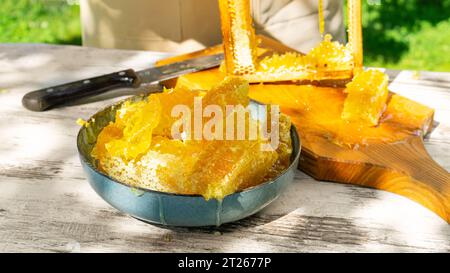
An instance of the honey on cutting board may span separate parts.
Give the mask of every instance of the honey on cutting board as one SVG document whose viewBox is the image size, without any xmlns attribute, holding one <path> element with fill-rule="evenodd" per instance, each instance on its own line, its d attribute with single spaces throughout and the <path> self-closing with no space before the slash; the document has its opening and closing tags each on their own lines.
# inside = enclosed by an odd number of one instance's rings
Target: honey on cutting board
<svg viewBox="0 0 450 273">
<path fill-rule="evenodd" d="M 299 132 L 302 142 L 302 151 L 299 167 L 302 171 L 316 179 L 365 186 L 384 190 L 405 196 L 425 206 L 439 215 L 448 222 L 450 222 L 449 184 L 450 180 L 448 172 L 431 159 L 425 150 L 422 138 L 431 128 L 435 110 L 389 91 L 385 110 L 381 116 L 377 126 L 362 127 L 354 125 L 344 125 L 341 115 L 347 95 L 342 88 L 336 88 L 307 85 L 299 85 L 291 83 L 250 84 L 249 97 L 260 102 L 279 104 L 283 113 L 288 114 Z M 164 83 L 169 87 L 178 86 L 189 86 L 206 90 L 226 76 L 218 68 L 205 71 L 184 75 L 175 80 Z M 212 48 L 207 50 L 160 61 L 165 64 L 211 53 Z M 262 36 L 266 47 L 275 52 L 282 52 L 286 50 L 286 46 Z M 214 54 L 220 50 L 215 48 Z"/>
<path fill-rule="evenodd" d="M 418 202 L 450 222 L 450 178 L 448 172 L 433 161 L 426 151 L 422 139 L 425 134 L 430 131 L 433 120 L 434 110 L 396 94 L 387 91 L 387 78 L 381 73 L 363 71 L 361 12 L 361 0 L 348 0 L 348 26 L 349 42 L 341 49 L 317 50 L 324 63 L 323 67 L 315 65 L 309 69 L 316 74 L 306 73 L 307 64 L 315 63 L 309 61 L 304 63 L 304 56 L 271 39 L 260 37 L 266 44 L 261 47 L 269 50 L 262 53 L 257 49 L 256 72 L 240 75 L 252 82 L 265 82 L 250 86 L 249 97 L 257 101 L 268 104 L 279 104 L 282 112 L 289 115 L 300 134 L 302 139 L 302 152 L 299 168 L 316 179 L 361 185 L 388 191 L 402 195 Z M 183 76 L 167 84 L 207 89 L 231 71 L 226 69 L 213 69 Z M 344 52 L 352 58 L 350 62 L 331 67 L 329 60 L 333 60 L 333 54 Z M 347 86 L 347 90 L 340 85 L 344 82 L 333 81 L 342 78 L 340 72 L 342 68 L 349 73 L 354 82 Z M 207 50 L 159 62 L 165 64 L 207 54 Z M 308 85 L 296 85 L 293 81 L 304 83 L 303 79 L 313 79 L 318 86 Z M 323 3 L 319 2 L 319 24 L 322 32 L 323 16 Z M 325 35 L 324 40 L 317 48 L 327 44 L 334 46 L 329 38 Z M 231 40 L 223 39 L 225 49 L 236 44 Z M 324 79 L 330 81 L 334 88 L 324 87 Z M 224 0 L 223 3 L 244 2 L 246 0 Z M 322 74 L 325 67 L 336 74 Z M 296 74 L 291 71 L 300 71 L 304 74 Z M 224 37 L 229 29 L 224 28 Z M 266 69 L 266 74 L 257 72 Z M 225 59 L 234 57 L 226 54 Z M 345 60 L 337 56 L 336 60 Z"/>
<path fill-rule="evenodd" d="M 424 115 L 413 113 L 413 120 L 419 120 L 418 124 L 413 125 L 407 120 L 398 120 L 396 110 L 405 110 L 401 100 L 393 99 L 390 107 L 386 107 L 388 96 L 388 77 L 378 70 L 362 71 L 361 0 L 348 0 L 348 24 L 349 44 L 343 45 L 332 41 L 329 34 L 324 35 L 324 7 L 323 0 L 318 0 L 318 14 L 320 31 L 324 40 L 305 55 L 294 51 L 277 52 L 258 47 L 250 14 L 249 0 L 219 0 L 224 45 L 225 62 L 218 73 L 207 71 L 184 76 L 178 79 L 177 85 L 184 85 L 191 88 L 209 89 L 211 83 L 219 81 L 224 74 L 237 74 L 252 82 L 262 82 L 267 83 L 251 86 L 249 94 L 251 98 L 266 104 L 278 104 L 285 113 L 290 115 L 305 140 L 317 138 L 322 138 L 339 145 L 354 148 L 374 142 L 394 142 L 404 139 L 408 135 L 421 133 L 420 124 L 431 115 L 427 110 Z M 266 84 L 272 82 L 293 81 L 304 79 L 315 81 L 350 78 L 356 75 L 346 88 L 329 88 L 309 85 L 299 86 L 294 84 Z"/>
<path fill-rule="evenodd" d="M 305 146 L 314 145 L 323 141 L 333 142 L 338 145 L 356 149 L 362 146 L 375 143 L 390 143 L 403 140 L 411 135 L 423 135 L 429 128 L 423 128 L 422 124 L 429 124 L 433 114 L 433 110 L 393 93 L 388 94 L 386 110 L 381 115 L 379 124 L 371 126 L 357 122 L 349 122 L 341 117 L 347 95 L 344 88 L 323 87 L 311 85 L 281 84 L 267 84 L 250 84 L 249 97 L 261 103 L 279 105 L 282 112 L 288 115 L 298 130 Z M 216 69 L 181 76 L 176 83 L 177 87 L 195 86 L 195 88 L 207 90 L 218 81 L 225 76 Z M 412 113 L 409 109 L 415 109 Z"/>
</svg>

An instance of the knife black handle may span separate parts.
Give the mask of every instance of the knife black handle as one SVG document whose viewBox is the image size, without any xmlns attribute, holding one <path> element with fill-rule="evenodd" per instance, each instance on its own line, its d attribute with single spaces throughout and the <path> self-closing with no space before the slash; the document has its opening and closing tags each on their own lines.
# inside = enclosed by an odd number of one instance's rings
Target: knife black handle
<svg viewBox="0 0 450 273">
<path fill-rule="evenodd" d="M 133 69 L 129 69 L 83 80 L 67 83 L 62 85 L 46 88 L 28 93 L 23 97 L 22 102 L 23 106 L 28 109 L 34 111 L 43 111 L 51 107 L 65 103 L 72 102 L 79 99 L 101 94 L 112 89 L 125 88 L 135 88 L 140 86 L 140 81 L 138 76 Z"/>
</svg>

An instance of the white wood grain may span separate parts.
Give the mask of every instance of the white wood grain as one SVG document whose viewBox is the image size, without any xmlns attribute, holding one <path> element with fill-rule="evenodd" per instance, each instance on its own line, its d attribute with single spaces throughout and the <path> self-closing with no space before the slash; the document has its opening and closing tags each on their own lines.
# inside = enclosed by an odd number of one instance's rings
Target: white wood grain
<svg viewBox="0 0 450 273">
<path fill-rule="evenodd" d="M 146 224 L 123 214 L 109 206 L 91 190 L 83 174 L 76 151 L 75 138 L 79 128 L 75 121 L 78 117 L 87 118 L 100 108 L 123 97 L 111 98 L 86 104 L 61 108 L 41 113 L 26 111 L 21 105 L 21 97 L 28 91 L 59 83 L 132 67 L 138 69 L 149 65 L 163 54 L 149 52 L 110 50 L 64 46 L 2 44 L 0 48 L 0 252 L 62 252 L 165 251 L 172 252 L 195 251 L 230 251 L 245 252 L 256 251 L 317 252 L 355 251 L 374 252 L 401 251 L 450 252 L 450 227 L 445 221 L 421 206 L 403 197 L 380 191 L 333 183 L 319 182 L 298 171 L 294 183 L 277 201 L 253 217 L 217 228 L 168 228 Z M 392 81 L 392 90 L 436 109 L 436 120 L 439 124 L 426 140 L 426 146 L 432 157 L 450 171 L 450 73 L 390 71 Z"/>
</svg>

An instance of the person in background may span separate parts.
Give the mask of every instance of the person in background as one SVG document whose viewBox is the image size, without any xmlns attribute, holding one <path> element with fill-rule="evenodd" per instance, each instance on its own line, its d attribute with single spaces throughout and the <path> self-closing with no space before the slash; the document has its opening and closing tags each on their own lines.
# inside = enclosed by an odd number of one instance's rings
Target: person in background
<svg viewBox="0 0 450 273">
<path fill-rule="evenodd" d="M 130 49 L 184 53 L 193 51 L 221 43 L 220 15 L 217 0 L 106 0 L 80 0 L 83 35 L 83 45 L 92 47 Z M 318 0 L 250 0 L 252 14 L 256 32 L 274 38 L 299 51 L 306 52 L 322 40 L 319 30 L 318 7 Z M 345 28 L 343 14 L 343 1 L 333 0 L 324 0 L 325 33 L 330 33 L 334 39 L 341 42 L 345 42 Z"/>
</svg>

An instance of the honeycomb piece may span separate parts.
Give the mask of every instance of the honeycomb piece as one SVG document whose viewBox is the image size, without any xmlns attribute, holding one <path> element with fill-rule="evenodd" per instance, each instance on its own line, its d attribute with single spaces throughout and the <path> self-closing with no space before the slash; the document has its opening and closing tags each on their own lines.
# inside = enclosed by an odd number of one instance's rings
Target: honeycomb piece
<svg viewBox="0 0 450 273">
<path fill-rule="evenodd" d="M 227 195 L 239 190 L 258 185 L 263 182 L 276 177 L 289 166 L 292 152 L 292 146 L 290 133 L 291 123 L 288 116 L 280 114 L 280 124 L 279 145 L 276 150 L 265 150 L 261 145 L 266 144 L 271 140 L 259 138 L 255 140 L 233 141 L 214 141 L 204 148 L 205 152 L 197 163 L 198 169 L 193 174 L 191 179 L 196 191 L 201 193 L 206 199 L 212 198 L 221 199 Z"/>
<path fill-rule="evenodd" d="M 269 173 L 271 168 L 275 163 L 278 157 L 276 151 L 262 151 L 260 141 L 257 140 L 253 141 L 215 141 L 206 146 L 203 156 L 199 159 L 196 170 L 191 177 L 191 181 L 193 190 L 202 194 L 207 199 L 213 198 L 220 199 L 227 195 L 244 188 L 261 183 L 264 177 Z"/>
<path fill-rule="evenodd" d="M 159 124 L 156 127 L 153 132 L 153 134 L 158 135 L 170 137 L 172 125 L 178 120 L 178 117 L 172 117 L 171 113 L 173 108 L 178 105 L 184 105 L 192 108 L 194 102 L 194 98 L 201 95 L 202 92 L 198 90 L 191 90 L 184 87 L 181 87 L 173 89 L 164 89 L 163 93 L 156 94 L 152 95 L 158 97 L 161 105 L 161 116 Z"/>
<path fill-rule="evenodd" d="M 96 145 L 93 150 L 92 155 L 101 161 L 105 157 L 119 157 L 126 161 L 134 160 L 146 153 L 151 144 L 152 132 L 159 122 L 161 111 L 161 107 L 158 98 L 154 96 L 150 96 L 144 101 L 134 102 L 126 101 L 116 113 L 116 118 L 115 122 L 109 125 L 102 130 L 98 136 Z"/>
<path fill-rule="evenodd" d="M 424 135 L 429 132 L 432 128 L 432 123 L 434 112 L 428 107 L 414 101 L 408 99 L 397 94 L 392 94 L 389 100 L 385 114 L 387 120 L 394 123 L 401 124 L 406 127 L 412 131 L 419 130 L 422 135 Z"/>
<path fill-rule="evenodd" d="M 353 57 L 350 51 L 346 46 L 341 44 L 337 42 L 332 42 L 332 36 L 328 34 L 324 36 L 324 40 L 311 50 L 305 57 L 306 61 L 305 62 L 307 67 L 311 69 L 324 70 L 348 70 L 352 69 Z"/>
<path fill-rule="evenodd" d="M 118 125 L 110 121 L 110 124 L 109 124 L 103 128 L 101 132 L 98 134 L 96 144 L 93 149 L 91 153 L 91 154 L 94 158 L 99 159 L 100 165 L 101 167 L 102 165 L 102 160 L 108 156 L 108 152 L 106 148 L 106 146 L 110 141 L 121 139 L 123 136 L 123 129 L 117 126 Z"/>
<path fill-rule="evenodd" d="M 151 148 L 138 160 L 126 161 L 119 157 L 108 157 L 102 158 L 102 166 L 104 171 L 117 180 L 125 182 L 133 186 L 142 187 L 160 191 L 186 194 L 190 194 L 189 187 L 189 179 L 198 157 L 198 154 L 202 152 L 201 146 L 195 145 L 188 145 L 179 140 L 175 140 L 160 136 L 155 136 L 152 140 Z"/>
<path fill-rule="evenodd" d="M 116 112 L 115 119 L 115 125 L 118 127 L 123 129 L 134 114 L 137 111 L 141 108 L 146 104 L 146 101 L 139 101 L 135 102 L 129 101 L 125 101 L 121 106 Z"/>
<path fill-rule="evenodd" d="M 204 152 L 202 146 L 195 143 L 187 143 L 180 140 L 171 139 L 164 137 L 156 136 L 149 151 L 145 154 L 137 164 L 140 176 L 139 179 L 141 186 L 154 189 L 161 191 L 183 194 L 199 194 L 192 189 L 190 178 L 199 159 L 198 159 Z"/>
<path fill-rule="evenodd" d="M 227 77 L 219 84 L 215 86 L 208 91 L 203 98 L 202 102 L 204 106 L 213 104 L 218 105 L 223 108 L 227 105 L 241 105 L 245 107 L 249 104 L 248 92 L 249 88 L 249 83 L 244 79 L 240 77 Z"/>
<path fill-rule="evenodd" d="M 233 192 L 257 185 L 268 179 L 276 177 L 289 166 L 292 152 L 292 146 L 290 132 L 291 125 L 290 120 L 286 115 L 280 114 L 279 127 L 279 142 L 278 147 L 274 150 L 270 150 L 264 149 L 262 145 L 267 145 L 271 142 L 269 138 L 262 138 L 262 134 L 258 134 L 256 139 L 249 138 L 248 131 L 251 123 L 260 123 L 246 116 L 245 140 L 214 141 L 204 141 L 202 145 L 204 152 L 197 163 L 197 169 L 193 174 L 191 181 L 193 190 L 202 194 L 206 199 L 213 198 L 220 199 Z M 269 119 L 270 111 L 270 107 L 266 115 Z M 271 130 L 270 125 L 268 130 Z"/>
<path fill-rule="evenodd" d="M 249 115 L 246 111 L 249 104 L 249 99 L 248 95 L 249 89 L 249 82 L 240 77 L 227 77 L 219 84 L 211 88 L 205 95 L 202 100 L 203 109 L 209 105 L 214 105 L 219 106 L 223 114 L 222 118 L 223 130 L 221 134 L 222 138 L 227 138 L 227 129 L 234 128 L 229 133 L 231 137 L 235 138 L 239 135 L 238 131 L 244 130 L 245 136 L 248 136 L 248 131 L 250 119 Z M 243 123 L 238 123 L 238 117 L 244 116 L 246 128 L 239 127 L 238 125 Z M 207 125 L 212 118 L 208 117 L 203 117 L 203 126 Z M 226 124 L 229 122 L 234 122 L 234 126 L 230 128 L 230 124 Z M 229 107 L 230 106 L 235 107 L 231 113 Z M 208 137 L 211 138 L 216 138 L 215 134 Z"/>
<path fill-rule="evenodd" d="M 252 82 L 263 81 L 267 82 L 274 81 L 303 80 L 301 79 L 312 80 L 335 79 L 343 79 L 352 77 L 353 61 L 352 56 L 350 51 L 347 47 L 336 42 L 332 42 L 332 35 L 326 34 L 322 42 L 312 49 L 307 55 L 303 55 L 293 52 L 289 52 L 282 54 L 273 54 L 262 59 L 259 63 L 257 71 L 251 75 L 245 75 L 246 78 Z"/>
<path fill-rule="evenodd" d="M 219 0 L 219 4 L 221 20 L 221 26 L 222 30 L 226 69 L 229 74 L 236 75 L 243 75 L 255 72 L 256 66 L 257 51 L 256 50 L 257 42 L 254 29 L 252 25 L 252 18 L 250 14 L 250 4 L 249 0 Z"/>
<path fill-rule="evenodd" d="M 255 139 L 233 140 L 182 140 L 172 139 L 170 135 L 158 134 L 157 129 L 161 122 L 173 122 L 167 116 L 168 111 L 160 107 L 169 108 L 178 103 L 190 103 L 195 93 L 202 96 L 203 92 L 177 88 L 173 90 L 166 90 L 161 94 L 149 96 L 148 101 L 124 103 L 121 108 L 117 111 L 116 120 L 104 128 L 98 136 L 97 142 L 91 154 L 98 159 L 103 170 L 114 178 L 130 185 L 160 191 L 183 194 L 202 194 L 206 199 L 213 198 L 221 199 L 237 190 L 242 189 L 259 184 L 283 171 L 289 164 L 286 160 L 292 152 L 290 140 L 290 133 L 286 134 L 290 129 L 290 119 L 282 115 L 280 127 L 280 145 L 277 149 L 265 150 L 261 146 L 269 143 L 270 139 L 263 138 L 258 134 Z M 247 107 L 249 100 L 247 96 L 249 88 L 248 82 L 241 78 L 235 77 L 230 77 L 204 94 L 202 103 L 204 107 L 208 105 L 219 105 L 222 109 L 226 106 L 240 104 Z M 248 117 L 246 127 L 258 122 Z"/>
<path fill-rule="evenodd" d="M 342 119 L 348 122 L 355 122 L 365 126 L 376 126 L 383 111 L 385 110 L 388 93 L 388 76 L 377 70 L 369 70 L 359 73 L 347 86 L 346 91 L 348 94 L 345 100 L 343 110 L 341 115 Z"/>
</svg>

